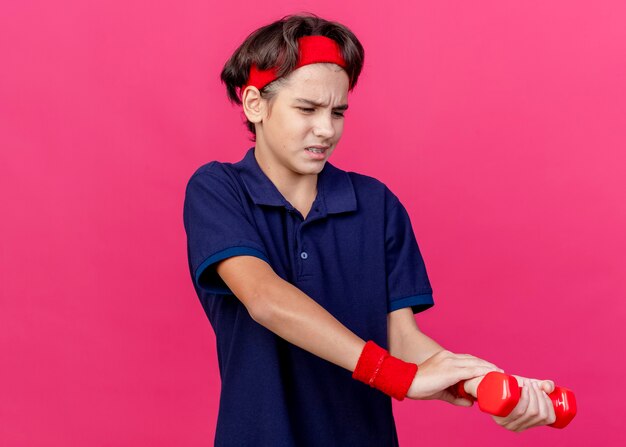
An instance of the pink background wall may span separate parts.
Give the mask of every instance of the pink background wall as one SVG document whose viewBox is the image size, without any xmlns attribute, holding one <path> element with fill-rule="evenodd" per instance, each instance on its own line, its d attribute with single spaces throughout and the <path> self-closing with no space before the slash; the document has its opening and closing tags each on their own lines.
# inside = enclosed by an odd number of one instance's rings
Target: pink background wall
<svg viewBox="0 0 626 447">
<path fill-rule="evenodd" d="M 3 3 L 0 18 L 0 186 L 2 213 L 0 221 L 0 446 L 212 446 L 220 385 L 212 330 L 193 291 L 187 268 L 182 213 L 184 187 L 193 170 L 209 160 L 236 161 L 250 145 L 238 110 L 228 104 L 218 76 L 224 62 L 250 31 L 287 14 L 305 10 L 348 25 L 367 49 L 364 72 L 350 100 L 344 136 L 331 161 L 337 166 L 378 177 L 397 193 L 410 212 L 435 292 L 436 307 L 416 317 L 422 329 L 449 349 L 485 357 L 512 373 L 551 379 L 576 391 L 580 415 L 564 431 L 542 428 L 516 435 L 496 426 L 486 414 L 437 402 L 406 401 L 394 404 L 401 446 L 502 445 L 566 446 L 624 445 L 621 381 L 625 374 L 626 229 L 626 8 L 623 1 L 403 1 L 385 9 L 381 3 L 318 1 L 235 2 L 110 0 L 106 2 L 23 0 Z"/>
</svg>

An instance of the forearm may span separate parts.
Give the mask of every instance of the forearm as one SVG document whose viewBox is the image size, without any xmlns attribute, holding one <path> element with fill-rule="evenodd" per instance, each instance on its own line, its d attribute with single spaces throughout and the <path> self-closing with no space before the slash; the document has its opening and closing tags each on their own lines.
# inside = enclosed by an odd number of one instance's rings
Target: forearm
<svg viewBox="0 0 626 447">
<path fill-rule="evenodd" d="M 315 355 L 351 371 L 355 369 L 360 355 L 366 342 L 352 332 L 315 301 L 296 287 L 277 277 L 263 283 L 258 290 L 259 298 L 263 303 L 263 310 L 258 312 L 254 320 L 287 341 Z"/>
<path fill-rule="evenodd" d="M 390 341 L 390 354 L 400 358 L 405 361 L 420 364 L 435 354 L 445 349 L 434 340 L 419 330 L 415 329 L 397 338 Z"/>
<path fill-rule="evenodd" d="M 255 257 L 249 256 L 235 256 L 222 261 L 216 266 L 217 272 L 236 297 L 243 303 L 252 318 L 258 323 L 287 341 L 323 359 L 354 372 L 366 342 L 343 325 L 326 310 L 303 292 L 277 275 L 267 263 Z"/>
</svg>

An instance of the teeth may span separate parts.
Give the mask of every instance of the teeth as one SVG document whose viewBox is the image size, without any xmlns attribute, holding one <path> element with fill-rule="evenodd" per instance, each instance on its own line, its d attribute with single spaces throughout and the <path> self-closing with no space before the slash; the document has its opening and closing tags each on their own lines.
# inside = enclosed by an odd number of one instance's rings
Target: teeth
<svg viewBox="0 0 626 447">
<path fill-rule="evenodd" d="M 315 153 L 323 153 L 323 150 L 322 149 L 314 148 L 307 148 L 307 150 L 308 150 Z"/>
</svg>

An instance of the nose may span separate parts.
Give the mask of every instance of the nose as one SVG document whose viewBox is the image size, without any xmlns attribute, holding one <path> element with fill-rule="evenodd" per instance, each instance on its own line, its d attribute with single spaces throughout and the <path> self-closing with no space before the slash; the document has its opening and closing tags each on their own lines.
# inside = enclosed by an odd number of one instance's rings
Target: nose
<svg viewBox="0 0 626 447">
<path fill-rule="evenodd" d="M 331 138 L 335 135 L 336 131 L 332 116 L 332 112 L 327 113 L 320 113 L 315 121 L 314 126 L 313 133 L 318 137 L 327 139 Z"/>
</svg>

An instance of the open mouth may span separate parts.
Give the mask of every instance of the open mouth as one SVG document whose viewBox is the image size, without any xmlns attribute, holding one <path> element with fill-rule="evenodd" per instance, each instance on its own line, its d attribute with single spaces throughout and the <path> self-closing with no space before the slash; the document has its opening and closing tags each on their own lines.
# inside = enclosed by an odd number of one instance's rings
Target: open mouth
<svg viewBox="0 0 626 447">
<path fill-rule="evenodd" d="M 313 147 L 308 147 L 304 149 L 315 154 L 321 154 L 325 153 L 326 149 L 319 148 Z"/>
</svg>

